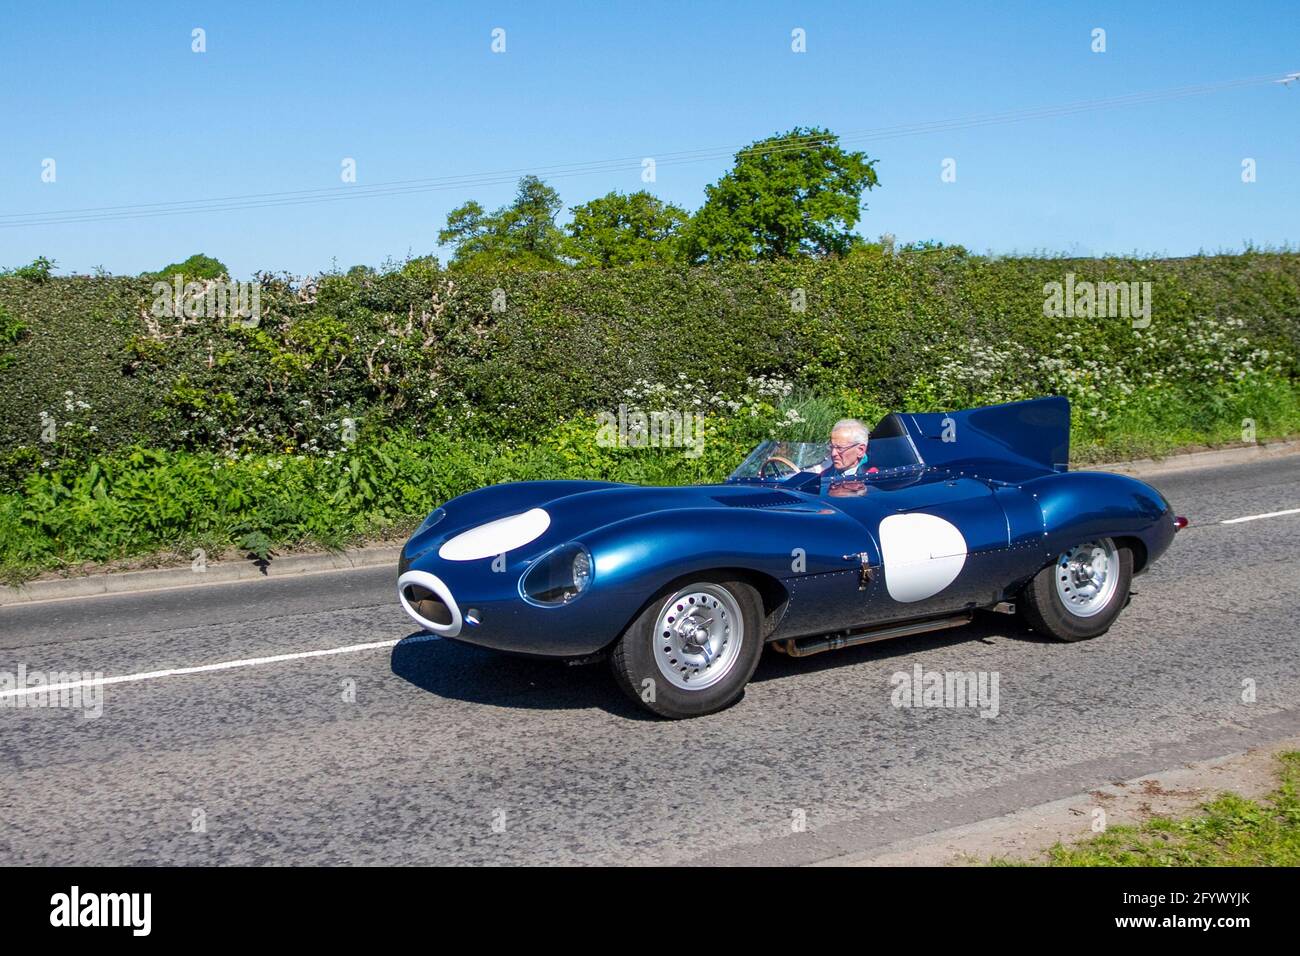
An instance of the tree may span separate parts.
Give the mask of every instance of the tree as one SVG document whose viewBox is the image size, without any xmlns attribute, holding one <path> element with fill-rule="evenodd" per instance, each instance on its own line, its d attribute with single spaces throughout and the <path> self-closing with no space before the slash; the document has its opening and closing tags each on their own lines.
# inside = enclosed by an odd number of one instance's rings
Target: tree
<svg viewBox="0 0 1300 956">
<path fill-rule="evenodd" d="M 511 204 L 488 214 L 478 202 L 472 200 L 449 212 L 446 228 L 439 232 L 439 242 L 454 244 L 453 265 L 470 268 L 510 267 L 547 268 L 562 264 L 564 235 L 553 221 L 562 207 L 558 192 L 531 174 L 521 179 L 515 199 Z"/>
<path fill-rule="evenodd" d="M 52 270 L 58 265 L 55 261 L 41 255 L 28 265 L 9 269 L 0 269 L 0 276 L 11 276 L 39 283 L 47 281 L 51 278 Z"/>
<path fill-rule="evenodd" d="M 878 185 L 875 162 L 862 153 L 842 150 L 838 137 L 823 128 L 796 128 L 787 133 L 762 140 L 737 153 L 734 168 L 706 190 L 706 201 L 684 230 L 684 251 L 689 261 L 753 260 L 812 255 L 844 254 L 861 240 L 853 232 L 863 208 L 862 193 Z"/>
<path fill-rule="evenodd" d="M 630 194 L 614 192 L 572 208 L 573 218 L 569 226 L 568 254 L 581 266 L 606 267 L 677 258 L 677 242 L 680 231 L 689 218 L 688 212 L 643 190 Z"/>
<path fill-rule="evenodd" d="M 194 254 L 182 262 L 171 264 L 154 273 L 142 273 L 142 277 L 158 280 L 170 280 L 179 273 L 185 282 L 215 279 L 229 275 L 229 270 L 222 262 L 203 254 Z"/>
</svg>

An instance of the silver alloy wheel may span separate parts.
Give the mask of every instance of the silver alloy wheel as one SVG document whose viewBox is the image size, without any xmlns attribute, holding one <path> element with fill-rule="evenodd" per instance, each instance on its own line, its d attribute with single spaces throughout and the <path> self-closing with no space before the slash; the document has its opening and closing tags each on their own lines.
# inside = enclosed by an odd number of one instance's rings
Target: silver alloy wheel
<svg viewBox="0 0 1300 956">
<path fill-rule="evenodd" d="M 738 602 L 727 588 L 711 583 L 694 583 L 676 592 L 663 603 L 653 631 L 655 659 L 661 674 L 673 685 L 684 690 L 699 690 L 712 686 L 724 678 L 737 661 L 744 638 L 744 620 Z"/>
<path fill-rule="evenodd" d="M 1074 616 L 1084 618 L 1094 616 L 1108 607 L 1116 589 L 1120 575 L 1118 552 L 1112 539 L 1104 538 L 1078 545 L 1057 557 L 1055 578 L 1057 592 L 1067 610 Z"/>
</svg>

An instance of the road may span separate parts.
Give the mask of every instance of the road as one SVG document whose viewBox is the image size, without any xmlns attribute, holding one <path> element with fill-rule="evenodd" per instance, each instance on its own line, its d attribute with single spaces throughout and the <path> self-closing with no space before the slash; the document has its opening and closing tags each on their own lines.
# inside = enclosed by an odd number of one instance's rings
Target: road
<svg viewBox="0 0 1300 956">
<path fill-rule="evenodd" d="M 1192 523 L 1150 573 L 1137 579 L 1133 602 L 1107 636 L 1075 645 L 1046 641 L 997 614 L 966 628 L 791 661 L 769 651 L 740 705 L 708 718 L 674 723 L 650 719 L 620 697 L 602 664 L 580 667 L 512 658 L 416 634 L 394 600 L 392 569 L 382 568 L 0 608 L 0 673 L 92 672 L 124 680 L 102 687 L 102 714 L 83 700 L 81 708 L 0 707 L 0 862 L 7 864 L 803 863 L 829 859 L 1300 732 L 1297 577 L 1300 572 L 1300 513 L 1221 523 L 1300 507 L 1300 456 L 1151 479 Z M 999 714 L 987 719 L 971 708 L 895 708 L 890 677 L 920 664 L 927 671 L 981 671 L 999 675 Z"/>
</svg>

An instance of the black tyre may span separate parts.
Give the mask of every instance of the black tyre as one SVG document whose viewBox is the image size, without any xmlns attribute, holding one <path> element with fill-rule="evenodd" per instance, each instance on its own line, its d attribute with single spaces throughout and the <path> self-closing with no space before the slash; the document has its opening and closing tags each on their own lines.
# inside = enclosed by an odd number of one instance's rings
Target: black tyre
<svg viewBox="0 0 1300 956">
<path fill-rule="evenodd" d="M 723 709 L 739 699 L 760 658 L 763 646 L 761 633 L 762 605 L 756 589 L 742 581 L 702 577 L 672 586 L 644 608 L 615 645 L 610 658 L 615 680 L 633 700 L 660 716 L 675 719 L 697 717 Z"/>
<path fill-rule="evenodd" d="M 1025 588 L 1021 600 L 1025 620 L 1035 630 L 1063 641 L 1081 641 L 1099 636 L 1108 630 L 1128 601 L 1132 577 L 1132 555 L 1129 549 L 1116 546 L 1113 540 L 1105 538 L 1083 543 L 1059 555 L 1054 563 L 1040 571 Z"/>
</svg>

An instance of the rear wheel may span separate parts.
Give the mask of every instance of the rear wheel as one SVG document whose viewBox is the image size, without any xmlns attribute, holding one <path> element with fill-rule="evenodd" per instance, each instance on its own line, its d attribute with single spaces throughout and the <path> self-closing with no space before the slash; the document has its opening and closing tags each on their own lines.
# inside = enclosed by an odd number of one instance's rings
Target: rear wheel
<svg viewBox="0 0 1300 956">
<path fill-rule="evenodd" d="M 755 589 L 743 581 L 704 578 L 673 586 L 649 604 L 618 640 L 610 659 L 616 681 L 631 698 L 657 715 L 675 719 L 701 716 L 729 706 L 740 697 L 761 655 L 761 601 Z"/>
<path fill-rule="evenodd" d="M 1026 622 L 1036 630 L 1064 641 L 1079 641 L 1099 636 L 1107 631 L 1127 602 L 1132 576 L 1132 554 L 1128 549 L 1117 546 L 1112 539 L 1102 538 L 1077 545 L 1059 555 L 1054 563 L 1040 571 L 1025 588 L 1022 602 Z"/>
</svg>

